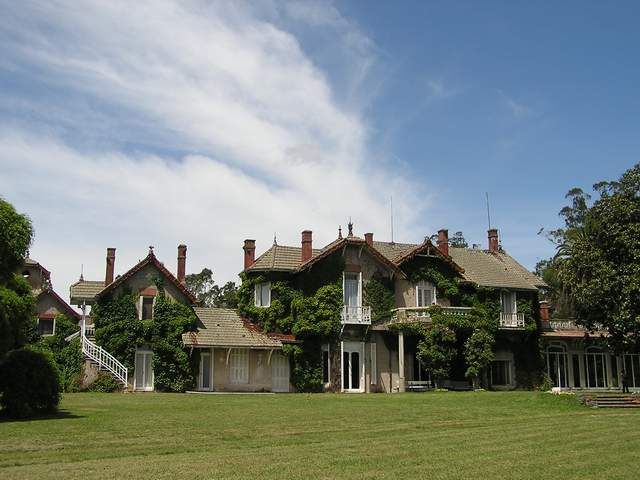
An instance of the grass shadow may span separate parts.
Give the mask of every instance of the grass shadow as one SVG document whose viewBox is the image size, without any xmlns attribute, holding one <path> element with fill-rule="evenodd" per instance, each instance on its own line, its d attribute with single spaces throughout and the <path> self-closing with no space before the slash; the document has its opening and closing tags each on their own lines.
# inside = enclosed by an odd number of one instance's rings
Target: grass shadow
<svg viewBox="0 0 640 480">
<path fill-rule="evenodd" d="M 4 423 L 21 422 L 27 422 L 37 420 L 58 420 L 75 419 L 84 418 L 84 416 L 73 414 L 66 410 L 59 410 L 55 412 L 39 413 L 29 417 L 21 418 L 11 417 L 7 415 L 4 411 L 0 411 L 0 424 Z"/>
</svg>

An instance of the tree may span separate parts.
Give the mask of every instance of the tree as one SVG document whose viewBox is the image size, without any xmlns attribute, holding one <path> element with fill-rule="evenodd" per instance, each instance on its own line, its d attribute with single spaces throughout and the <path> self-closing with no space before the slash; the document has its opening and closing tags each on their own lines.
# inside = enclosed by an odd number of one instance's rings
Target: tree
<svg viewBox="0 0 640 480">
<path fill-rule="evenodd" d="M 32 240 L 33 231 L 31 222 L 27 216 L 17 213 L 12 205 L 0 198 L 0 360 L 9 350 L 21 347 L 27 343 L 30 329 L 33 323 L 33 315 L 34 301 L 29 284 L 16 272 L 23 264 Z"/>
<path fill-rule="evenodd" d="M 187 275 L 185 278 L 186 287 L 193 293 L 201 304 L 209 307 L 232 308 L 236 308 L 238 303 L 237 294 L 237 288 L 235 283 L 230 281 L 221 287 L 215 283 L 212 270 L 205 268 L 200 273 Z"/>
<path fill-rule="evenodd" d="M 458 231 L 454 233 L 454 234 L 449 240 L 449 242 L 450 246 L 454 247 L 463 248 L 468 248 L 468 244 L 464 236 L 462 231 Z"/>
<path fill-rule="evenodd" d="M 541 260 L 535 265 L 535 274 L 539 277 L 543 279 L 548 286 L 542 293 L 541 298 L 548 301 L 552 310 L 552 316 L 555 318 L 575 318 L 575 309 L 572 301 L 566 289 L 562 284 L 559 275 L 558 266 L 557 261 L 553 258 Z"/>
<path fill-rule="evenodd" d="M 572 204 L 562 209 L 560 215 L 565 219 L 565 228 L 551 232 L 558 246 L 555 260 L 561 285 L 566 289 L 574 304 L 579 323 L 591 330 L 603 328 L 609 333 L 608 340 L 615 353 L 632 347 L 640 336 L 640 163 L 622 174 L 618 181 L 597 183 L 593 187 L 598 198 L 589 206 L 591 196 L 578 189 L 571 190 L 567 196 L 572 199 Z"/>
</svg>

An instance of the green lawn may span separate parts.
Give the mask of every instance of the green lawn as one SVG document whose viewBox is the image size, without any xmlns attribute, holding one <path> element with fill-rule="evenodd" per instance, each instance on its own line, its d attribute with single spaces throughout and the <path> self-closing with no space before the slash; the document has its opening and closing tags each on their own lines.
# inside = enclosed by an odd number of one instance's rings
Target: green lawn
<svg viewBox="0 0 640 480">
<path fill-rule="evenodd" d="M 0 423 L 0 479 L 21 478 L 305 478 L 444 478 L 511 479 L 552 478 L 609 479 L 638 477 L 640 452 L 640 410 L 597 410 L 579 406 L 572 397 L 527 392 L 497 393 L 452 393 L 348 395 L 275 395 L 65 394 L 59 418 Z"/>
</svg>

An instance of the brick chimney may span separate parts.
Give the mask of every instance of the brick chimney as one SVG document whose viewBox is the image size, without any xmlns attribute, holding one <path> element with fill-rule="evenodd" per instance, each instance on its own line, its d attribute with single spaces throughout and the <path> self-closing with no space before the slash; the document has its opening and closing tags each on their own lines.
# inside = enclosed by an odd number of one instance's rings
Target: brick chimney
<svg viewBox="0 0 640 480">
<path fill-rule="evenodd" d="M 110 285 L 114 280 L 115 258 L 115 254 L 116 248 L 107 248 L 106 265 L 105 282 L 105 286 Z"/>
<path fill-rule="evenodd" d="M 178 246 L 177 267 L 177 278 L 180 283 L 185 284 L 185 280 L 186 258 L 187 246 L 183 244 Z"/>
<path fill-rule="evenodd" d="M 301 248 L 302 246 L 301 255 L 301 262 L 304 263 L 312 257 L 312 231 L 308 230 L 304 230 L 301 235 Z"/>
<path fill-rule="evenodd" d="M 494 253 L 499 251 L 499 241 L 498 230 L 496 229 L 489 229 L 488 232 L 488 249 L 490 252 L 494 252 Z"/>
<path fill-rule="evenodd" d="M 370 246 L 373 246 L 373 233 L 365 233 L 365 239 L 366 243 Z"/>
<path fill-rule="evenodd" d="M 442 253 L 446 256 L 449 256 L 449 246 L 448 229 L 440 229 L 438 232 L 437 243 L 437 247 L 441 253 Z"/>
<path fill-rule="evenodd" d="M 249 268 L 255 261 L 255 240 L 249 239 L 245 239 L 243 248 L 244 252 L 244 269 Z"/>
<path fill-rule="evenodd" d="M 543 300 L 539 302 L 539 310 L 541 322 L 549 322 L 550 318 L 549 309 L 549 305 L 548 301 L 544 300 Z"/>
</svg>

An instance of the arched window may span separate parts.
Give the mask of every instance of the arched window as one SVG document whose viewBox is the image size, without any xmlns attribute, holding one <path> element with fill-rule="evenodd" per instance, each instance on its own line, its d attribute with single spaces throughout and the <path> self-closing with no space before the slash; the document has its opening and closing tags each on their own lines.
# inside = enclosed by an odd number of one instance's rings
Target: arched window
<svg viewBox="0 0 640 480">
<path fill-rule="evenodd" d="M 548 346 L 546 351 L 547 371 L 554 387 L 568 388 L 568 383 L 567 373 L 568 371 L 568 362 L 566 348 L 565 344 L 553 343 Z"/>
</svg>

